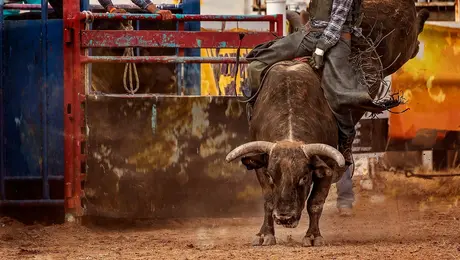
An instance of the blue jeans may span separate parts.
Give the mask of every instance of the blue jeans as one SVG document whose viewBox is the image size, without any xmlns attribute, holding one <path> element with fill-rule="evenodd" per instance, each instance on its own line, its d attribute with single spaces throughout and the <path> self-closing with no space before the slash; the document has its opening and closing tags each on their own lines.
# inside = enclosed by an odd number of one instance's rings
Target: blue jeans
<svg viewBox="0 0 460 260">
<path fill-rule="evenodd" d="M 351 208 L 355 198 L 354 199 L 353 185 L 351 175 L 350 166 L 343 175 L 341 179 L 336 183 L 338 197 L 337 198 L 337 208 Z"/>
</svg>

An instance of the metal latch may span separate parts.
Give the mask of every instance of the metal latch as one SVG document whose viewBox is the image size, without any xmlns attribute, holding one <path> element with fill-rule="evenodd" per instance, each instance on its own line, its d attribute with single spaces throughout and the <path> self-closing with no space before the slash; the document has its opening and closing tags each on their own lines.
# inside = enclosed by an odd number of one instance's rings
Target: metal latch
<svg viewBox="0 0 460 260">
<path fill-rule="evenodd" d="M 63 35 L 64 41 L 64 43 L 72 43 L 73 39 L 73 29 L 71 28 L 65 28 L 64 31 Z"/>
</svg>

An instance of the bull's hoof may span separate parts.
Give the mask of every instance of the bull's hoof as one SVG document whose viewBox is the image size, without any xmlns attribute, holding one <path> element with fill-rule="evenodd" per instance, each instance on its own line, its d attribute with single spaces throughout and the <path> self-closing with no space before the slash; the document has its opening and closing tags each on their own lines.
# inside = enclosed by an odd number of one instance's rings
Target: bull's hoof
<svg viewBox="0 0 460 260">
<path fill-rule="evenodd" d="M 323 238 L 320 236 L 314 238 L 311 234 L 311 236 L 305 236 L 302 241 L 303 246 L 308 247 L 313 246 L 315 247 L 324 246 L 325 243 Z"/>
<path fill-rule="evenodd" d="M 271 234 L 269 235 L 264 236 L 264 240 L 262 245 L 265 246 L 277 245 L 276 244 L 276 238 L 272 235 Z"/>
<path fill-rule="evenodd" d="M 323 237 L 319 236 L 320 237 L 315 237 L 312 243 L 312 246 L 317 247 L 323 246 L 325 245 L 325 241 L 324 241 Z"/>
<path fill-rule="evenodd" d="M 276 239 L 273 235 L 269 234 L 267 235 L 258 235 L 254 238 L 252 242 L 252 246 L 267 246 L 276 245 Z"/>
<path fill-rule="evenodd" d="M 252 246 L 259 246 L 263 244 L 264 240 L 262 236 L 256 235 L 252 242 Z"/>
<path fill-rule="evenodd" d="M 310 236 L 306 235 L 306 237 L 305 235 L 302 241 L 303 246 L 308 247 L 312 246 L 313 245 L 313 241 L 314 239 L 312 235 Z"/>
</svg>

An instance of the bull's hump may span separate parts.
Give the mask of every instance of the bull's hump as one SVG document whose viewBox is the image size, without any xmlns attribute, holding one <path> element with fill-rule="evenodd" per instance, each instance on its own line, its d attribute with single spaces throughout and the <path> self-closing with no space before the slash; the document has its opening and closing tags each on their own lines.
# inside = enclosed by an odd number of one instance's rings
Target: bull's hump
<svg viewBox="0 0 460 260">
<path fill-rule="evenodd" d="M 281 66 L 276 66 L 268 73 L 254 110 L 252 124 L 258 136 L 268 140 L 277 141 L 277 140 L 298 141 L 306 141 L 312 139 L 318 139 L 318 130 L 327 125 L 332 117 L 321 89 L 319 77 L 308 64 L 297 62 L 284 62 Z"/>
<path fill-rule="evenodd" d="M 305 69 L 306 64 L 300 63 L 298 64 L 296 64 L 291 66 L 287 66 L 286 69 L 287 72 L 299 72 L 303 69 Z"/>
</svg>

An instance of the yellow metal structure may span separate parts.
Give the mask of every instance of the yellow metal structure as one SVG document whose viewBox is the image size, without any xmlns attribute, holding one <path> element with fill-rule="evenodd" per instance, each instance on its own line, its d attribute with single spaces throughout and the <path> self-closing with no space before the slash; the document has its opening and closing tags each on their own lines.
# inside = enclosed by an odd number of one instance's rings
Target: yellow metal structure
<svg viewBox="0 0 460 260">
<path fill-rule="evenodd" d="M 235 64 L 201 64 L 201 95 L 206 96 L 215 96 L 234 95 L 234 82 L 236 69 L 235 68 Z M 219 49 L 201 48 L 201 57 L 236 57 L 237 51 L 236 49 Z M 240 64 L 236 80 L 236 87 L 238 95 L 242 95 L 241 86 L 245 84 L 247 64 Z M 251 49 L 245 49 L 240 49 L 240 57 L 244 57 L 249 53 Z M 247 32 L 249 31 L 241 28 L 235 28 L 225 31 L 236 32 Z M 202 28 L 201 28 L 201 31 L 213 31 Z"/>
<path fill-rule="evenodd" d="M 460 23 L 450 22 L 428 22 L 419 38 L 420 42 L 420 49 L 418 55 L 407 63 L 392 76 L 392 92 L 402 92 L 408 103 L 399 109 L 410 108 L 407 112 L 400 114 L 391 114 L 389 122 L 389 137 L 399 139 L 413 139 L 421 129 L 434 129 L 442 131 L 460 131 Z"/>
</svg>

